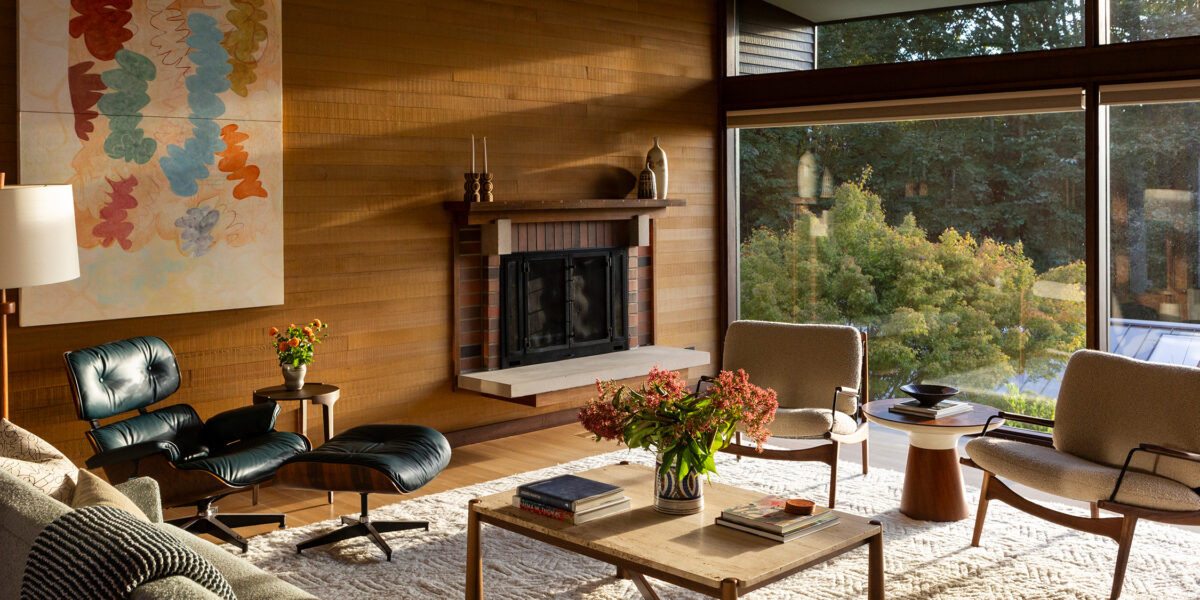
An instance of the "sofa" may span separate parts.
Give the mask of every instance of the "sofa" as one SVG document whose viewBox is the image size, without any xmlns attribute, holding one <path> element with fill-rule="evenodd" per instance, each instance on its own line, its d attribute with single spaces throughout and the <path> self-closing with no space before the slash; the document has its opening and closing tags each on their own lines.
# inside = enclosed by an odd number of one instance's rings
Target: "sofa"
<svg viewBox="0 0 1200 600">
<path fill-rule="evenodd" d="M 0 598 L 18 598 L 27 556 L 40 531 L 60 515 L 72 509 L 47 495 L 25 481 L 4 470 L 0 470 Z M 150 478 L 140 477 L 115 486 L 145 513 L 155 527 L 174 537 L 214 565 L 229 583 L 239 600 L 316 600 L 313 596 L 252 565 L 239 557 L 203 539 L 163 522 L 158 482 Z M 178 575 L 148 582 L 136 588 L 130 596 L 131 600 L 217 600 L 217 596 L 190 579 Z"/>
</svg>

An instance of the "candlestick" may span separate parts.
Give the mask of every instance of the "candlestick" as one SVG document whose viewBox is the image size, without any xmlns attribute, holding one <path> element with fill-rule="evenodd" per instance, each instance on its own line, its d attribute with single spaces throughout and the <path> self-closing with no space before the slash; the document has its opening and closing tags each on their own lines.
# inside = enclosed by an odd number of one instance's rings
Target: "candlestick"
<svg viewBox="0 0 1200 600">
<path fill-rule="evenodd" d="M 479 194 L 479 201 L 484 202 L 494 202 L 493 191 L 493 181 L 492 174 L 488 172 L 480 173 Z"/>
<path fill-rule="evenodd" d="M 472 133 L 471 137 L 472 147 L 472 156 L 471 173 L 476 173 L 476 162 L 475 157 L 476 159 L 475 148 L 475 137 Z"/>
<path fill-rule="evenodd" d="M 484 168 L 483 172 L 485 173 L 489 172 L 488 167 L 487 141 L 486 136 L 484 136 L 483 139 Z"/>
<path fill-rule="evenodd" d="M 464 197 L 465 202 L 480 202 L 480 173 L 464 173 L 465 180 L 464 187 L 465 192 Z"/>
</svg>

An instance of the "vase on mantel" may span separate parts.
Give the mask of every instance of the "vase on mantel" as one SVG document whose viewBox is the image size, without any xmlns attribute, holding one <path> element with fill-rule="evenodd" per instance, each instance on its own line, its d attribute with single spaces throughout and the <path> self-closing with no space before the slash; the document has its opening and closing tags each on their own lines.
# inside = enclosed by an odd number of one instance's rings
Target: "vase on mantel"
<svg viewBox="0 0 1200 600">
<path fill-rule="evenodd" d="M 659 144 L 659 137 L 653 137 L 654 143 L 652 148 L 648 151 L 646 160 L 649 168 L 654 173 L 655 177 L 656 191 L 658 199 L 666 199 L 668 191 L 668 171 L 667 158 L 665 153 Z"/>
<path fill-rule="evenodd" d="M 289 364 L 281 365 L 285 389 L 293 391 L 299 390 L 303 388 L 307 365 L 303 364 L 296 366 Z"/>
<path fill-rule="evenodd" d="M 665 474 L 661 471 L 663 456 L 660 452 L 656 457 L 655 474 L 655 500 L 654 509 L 660 513 L 675 515 L 688 515 L 697 513 L 703 510 L 703 486 L 698 472 L 691 471 L 681 480 L 674 465 Z"/>
</svg>

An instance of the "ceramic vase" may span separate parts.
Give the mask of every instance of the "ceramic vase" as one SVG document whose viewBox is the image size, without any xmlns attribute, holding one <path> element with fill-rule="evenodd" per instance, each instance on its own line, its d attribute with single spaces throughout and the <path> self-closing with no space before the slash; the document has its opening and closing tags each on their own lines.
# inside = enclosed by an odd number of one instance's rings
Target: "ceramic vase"
<svg viewBox="0 0 1200 600">
<path fill-rule="evenodd" d="M 655 177 L 657 198 L 662 199 L 668 198 L 668 167 L 667 158 L 665 153 L 659 144 L 659 137 L 654 137 L 654 145 L 648 152 L 646 160 Z"/>
<path fill-rule="evenodd" d="M 691 471 L 680 481 L 677 471 L 673 465 L 665 474 L 660 472 L 663 457 L 661 453 L 656 457 L 655 502 L 654 507 L 656 511 L 666 514 L 677 515 L 686 515 L 698 513 L 703 510 L 703 488 L 701 478 L 697 472 Z"/>
<path fill-rule="evenodd" d="M 656 176 L 654 172 L 650 167 L 649 161 L 639 175 L 638 188 L 638 199 L 654 199 L 658 198 L 657 191 Z"/>
<path fill-rule="evenodd" d="M 306 372 L 306 365 L 302 364 L 298 366 L 294 366 L 289 364 L 281 365 L 285 388 L 293 391 L 302 389 Z"/>
</svg>

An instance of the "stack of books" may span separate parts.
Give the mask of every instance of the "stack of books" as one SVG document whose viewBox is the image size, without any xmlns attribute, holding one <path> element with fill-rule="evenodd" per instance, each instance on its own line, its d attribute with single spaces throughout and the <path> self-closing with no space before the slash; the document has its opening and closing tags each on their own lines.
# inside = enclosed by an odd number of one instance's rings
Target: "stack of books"
<svg viewBox="0 0 1200 600">
<path fill-rule="evenodd" d="M 972 411 L 971 405 L 965 402 L 950 400 L 944 400 L 930 407 L 923 406 L 915 399 L 896 403 L 890 408 L 890 412 L 912 416 L 935 419 Z"/>
<path fill-rule="evenodd" d="M 564 475 L 519 486 L 512 500 L 514 507 L 575 525 L 629 510 L 631 503 L 624 495 L 621 487 L 572 475 Z"/>
<path fill-rule="evenodd" d="M 735 529 L 780 542 L 788 542 L 807 535 L 836 525 L 839 518 L 836 513 L 827 508 L 815 507 L 811 515 L 796 515 L 785 511 L 786 498 L 774 495 L 770 495 L 752 503 L 727 509 L 715 521 L 717 525 Z"/>
</svg>

